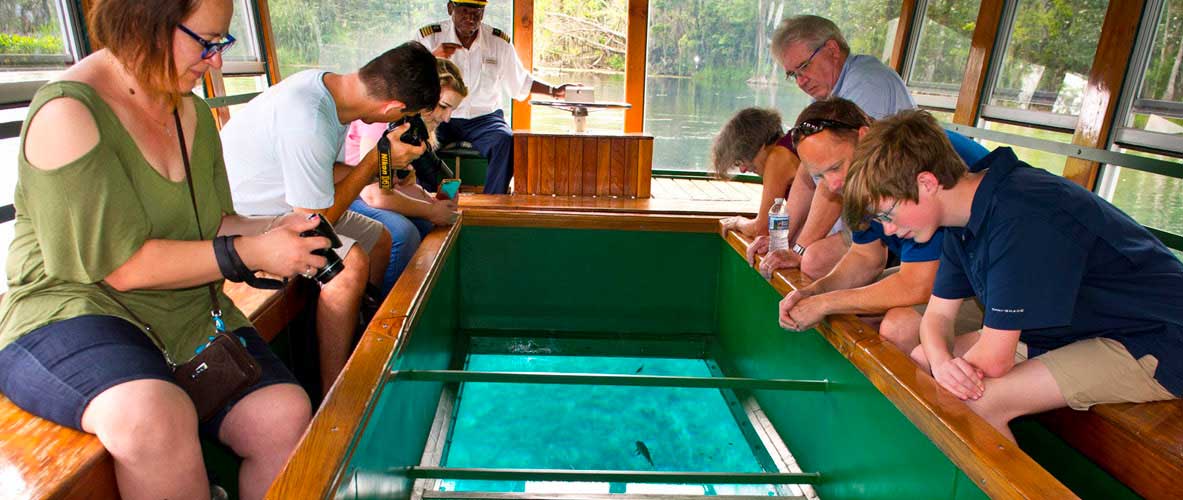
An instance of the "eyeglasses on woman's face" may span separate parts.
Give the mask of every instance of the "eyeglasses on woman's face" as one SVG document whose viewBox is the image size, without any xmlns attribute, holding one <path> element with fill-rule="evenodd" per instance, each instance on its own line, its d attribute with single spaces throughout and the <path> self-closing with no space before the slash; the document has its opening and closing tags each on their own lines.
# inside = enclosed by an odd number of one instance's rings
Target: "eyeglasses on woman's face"
<svg viewBox="0 0 1183 500">
<path fill-rule="evenodd" d="M 178 24 L 178 28 L 183 32 L 199 43 L 203 48 L 201 55 L 201 59 L 208 59 L 217 54 L 221 54 L 227 51 L 235 44 L 236 40 L 232 35 L 226 34 L 221 40 L 215 41 L 210 41 L 205 39 L 193 31 L 182 24 Z"/>
</svg>

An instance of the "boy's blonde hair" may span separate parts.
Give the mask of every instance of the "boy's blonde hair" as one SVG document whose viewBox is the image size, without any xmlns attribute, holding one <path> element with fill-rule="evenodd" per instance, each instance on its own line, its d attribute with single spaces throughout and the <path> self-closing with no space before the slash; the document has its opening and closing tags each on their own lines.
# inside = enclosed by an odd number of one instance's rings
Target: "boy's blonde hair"
<svg viewBox="0 0 1183 500">
<path fill-rule="evenodd" d="M 875 122 L 857 146 L 845 181 L 843 215 L 848 227 L 857 230 L 864 229 L 870 216 L 878 211 L 878 204 L 885 199 L 917 202 L 919 198 L 917 176 L 923 172 L 931 172 L 945 189 L 952 188 L 968 171 L 968 167 L 956 152 L 942 128 L 929 112 L 918 110 L 906 110 Z"/>
</svg>

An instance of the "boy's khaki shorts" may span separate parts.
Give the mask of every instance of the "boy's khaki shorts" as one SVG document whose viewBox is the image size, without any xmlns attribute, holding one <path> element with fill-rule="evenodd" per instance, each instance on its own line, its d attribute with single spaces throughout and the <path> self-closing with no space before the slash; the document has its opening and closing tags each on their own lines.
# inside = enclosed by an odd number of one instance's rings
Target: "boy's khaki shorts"
<svg viewBox="0 0 1183 500">
<path fill-rule="evenodd" d="M 1159 361 L 1152 355 L 1145 355 L 1136 360 L 1120 342 L 1106 338 L 1092 338 L 1078 341 L 1043 354 L 1035 358 L 1042 362 L 1051 373 L 1069 407 L 1078 410 L 1086 410 L 1094 404 L 1125 402 L 1137 403 L 1173 399 L 1177 398 L 1153 378 Z M 1016 352 L 1016 363 L 1027 360 L 1027 346 L 1020 342 Z"/>
<path fill-rule="evenodd" d="M 335 250 L 343 260 L 350 249 L 355 243 L 368 254 L 372 251 L 385 229 L 380 222 L 353 211 L 345 211 L 333 226 L 343 245 Z"/>
</svg>

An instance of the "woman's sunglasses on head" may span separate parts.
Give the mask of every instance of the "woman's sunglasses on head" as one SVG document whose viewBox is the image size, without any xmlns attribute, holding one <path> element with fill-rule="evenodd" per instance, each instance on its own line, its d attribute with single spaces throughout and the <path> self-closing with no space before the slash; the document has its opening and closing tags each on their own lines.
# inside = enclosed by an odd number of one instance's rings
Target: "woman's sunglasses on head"
<svg viewBox="0 0 1183 500">
<path fill-rule="evenodd" d="M 790 138 L 790 149 L 795 155 L 797 152 L 797 145 L 805 138 L 816 134 L 826 129 L 833 129 L 856 130 L 860 127 L 855 125 L 828 119 L 811 119 L 803 122 L 792 128 L 789 132 Z"/>
</svg>

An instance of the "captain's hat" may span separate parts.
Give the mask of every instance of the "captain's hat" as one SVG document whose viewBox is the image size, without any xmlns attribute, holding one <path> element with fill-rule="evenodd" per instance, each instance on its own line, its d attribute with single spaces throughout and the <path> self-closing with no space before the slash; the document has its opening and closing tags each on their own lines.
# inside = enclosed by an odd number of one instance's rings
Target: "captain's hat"
<svg viewBox="0 0 1183 500">
<path fill-rule="evenodd" d="M 484 7 L 488 4 L 487 0 L 451 0 L 451 3 L 458 5 L 468 6 L 475 7 Z"/>
</svg>

